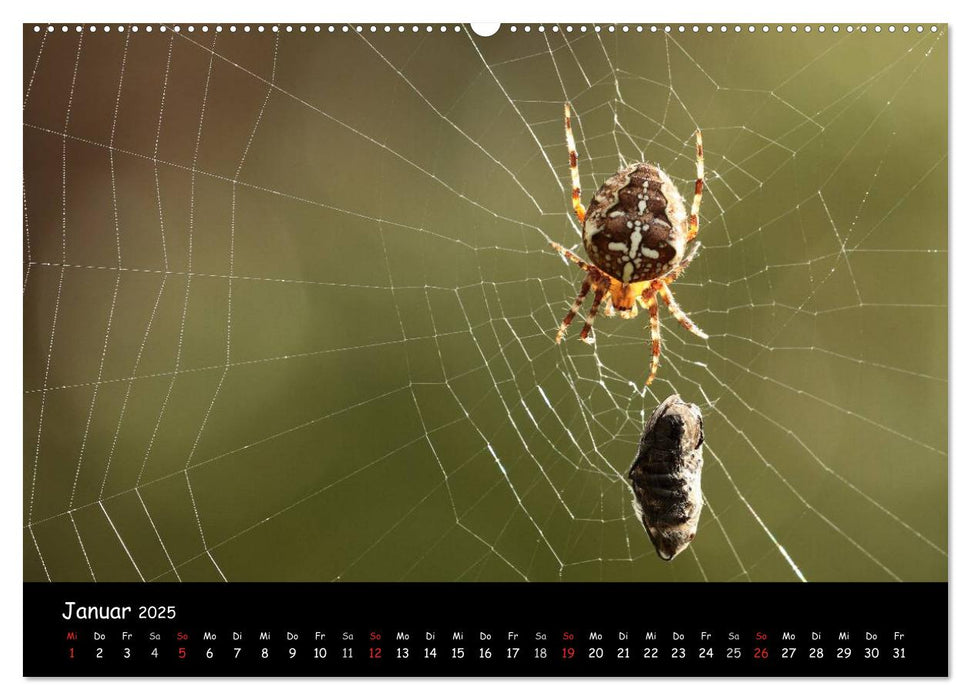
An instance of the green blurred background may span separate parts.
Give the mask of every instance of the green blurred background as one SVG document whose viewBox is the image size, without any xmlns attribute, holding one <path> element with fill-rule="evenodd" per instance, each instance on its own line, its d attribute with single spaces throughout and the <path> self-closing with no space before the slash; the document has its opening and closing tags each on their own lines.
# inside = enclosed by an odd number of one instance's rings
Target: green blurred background
<svg viewBox="0 0 971 700">
<path fill-rule="evenodd" d="M 947 41 L 944 28 L 876 33 L 687 31 L 508 28 L 486 39 L 463 28 L 291 31 L 224 30 L 47 31 L 24 27 L 24 580 L 798 580 L 946 580 L 947 570 Z M 706 344 L 687 334 L 662 310 L 664 348 L 659 379 L 645 392 L 649 355 L 647 320 L 597 319 L 596 346 L 552 340 L 582 276 L 550 250 L 548 241 L 577 245 L 561 119 L 564 99 L 574 106 L 584 200 L 626 160 L 659 162 L 686 194 L 694 176 L 692 132 L 703 129 L 709 182 L 702 208 L 702 254 L 674 289 L 683 308 L 711 335 Z M 646 414 L 674 391 L 703 408 L 707 438 L 703 487 L 708 501 L 695 544 L 671 564 L 658 560 L 631 507 L 626 475 Z"/>
</svg>

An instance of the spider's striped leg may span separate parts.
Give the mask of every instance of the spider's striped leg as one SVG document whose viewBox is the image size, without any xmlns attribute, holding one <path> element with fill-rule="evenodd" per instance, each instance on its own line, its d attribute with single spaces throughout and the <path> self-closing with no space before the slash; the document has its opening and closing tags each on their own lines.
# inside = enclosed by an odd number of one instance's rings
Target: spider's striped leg
<svg viewBox="0 0 971 700">
<path fill-rule="evenodd" d="M 556 343 L 559 344 L 565 335 L 568 327 L 572 322 L 576 314 L 580 308 L 584 299 L 591 288 L 591 278 L 588 274 L 584 279 L 577 297 L 569 311 L 562 321 L 556 336 Z"/>
<path fill-rule="evenodd" d="M 580 181 L 578 167 L 578 158 L 575 141 L 572 130 L 571 121 L 571 111 L 568 103 L 564 103 L 564 122 L 569 155 L 570 170 L 572 186 L 572 202 L 574 210 L 581 226 L 583 225 L 585 220 L 586 210 L 581 201 Z"/>
<path fill-rule="evenodd" d="M 585 271 L 589 272 L 592 266 L 585 262 L 571 251 L 556 243 L 551 241 L 550 244 L 555 250 L 565 256 L 569 260 L 576 264 Z"/>
<path fill-rule="evenodd" d="M 594 298 L 585 320 L 585 324 L 580 334 L 580 339 L 592 344 L 593 340 L 588 338 L 601 303 L 607 291 L 607 287 L 605 285 L 598 283 L 595 288 Z"/>
<path fill-rule="evenodd" d="M 700 129 L 696 133 L 696 176 L 695 191 L 690 213 L 687 240 L 690 241 L 697 236 L 699 229 L 699 214 L 704 183 L 704 161 L 702 139 L 702 135 Z"/>
<path fill-rule="evenodd" d="M 708 335 L 703 331 L 692 321 L 688 317 L 683 311 L 675 300 L 673 294 L 666 284 L 662 282 L 661 287 L 658 292 L 664 302 L 675 319 L 688 331 L 703 339 L 708 339 Z"/>
<path fill-rule="evenodd" d="M 661 351 L 660 336 L 660 326 L 657 302 L 654 293 L 645 292 L 644 296 L 646 308 L 648 309 L 650 316 L 650 328 L 652 348 L 650 373 L 645 385 L 650 385 L 653 381 L 657 373 Z"/>
</svg>

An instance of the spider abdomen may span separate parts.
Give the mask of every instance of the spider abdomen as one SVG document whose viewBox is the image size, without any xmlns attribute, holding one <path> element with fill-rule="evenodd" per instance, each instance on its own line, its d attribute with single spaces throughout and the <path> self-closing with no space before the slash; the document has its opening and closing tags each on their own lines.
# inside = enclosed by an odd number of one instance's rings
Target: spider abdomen
<svg viewBox="0 0 971 700">
<path fill-rule="evenodd" d="M 593 197 L 584 222 L 584 244 L 591 261 L 603 271 L 626 284 L 653 280 L 670 271 L 683 256 L 687 231 L 687 218 L 683 201 L 680 194 L 666 173 L 654 165 L 639 163 L 624 168 L 608 178 Z"/>
<path fill-rule="evenodd" d="M 703 425 L 701 414 L 697 406 L 682 401 L 678 395 L 672 395 L 658 406 L 648 421 L 641 438 L 638 453 L 628 473 L 635 499 L 635 508 L 660 557 L 666 560 L 671 559 L 688 546 L 696 534 L 703 503 L 701 484 Z"/>
</svg>

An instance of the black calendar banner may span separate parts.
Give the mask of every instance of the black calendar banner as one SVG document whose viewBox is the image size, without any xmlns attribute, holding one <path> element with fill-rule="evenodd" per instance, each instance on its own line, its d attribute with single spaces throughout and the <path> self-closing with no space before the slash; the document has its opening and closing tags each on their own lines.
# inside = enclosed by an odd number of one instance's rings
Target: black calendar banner
<svg viewBox="0 0 971 700">
<path fill-rule="evenodd" d="M 309 584 L 63 584 L 25 584 L 25 676 L 748 676 L 944 676 L 948 674 L 947 584 L 647 584 L 357 583 Z"/>
</svg>

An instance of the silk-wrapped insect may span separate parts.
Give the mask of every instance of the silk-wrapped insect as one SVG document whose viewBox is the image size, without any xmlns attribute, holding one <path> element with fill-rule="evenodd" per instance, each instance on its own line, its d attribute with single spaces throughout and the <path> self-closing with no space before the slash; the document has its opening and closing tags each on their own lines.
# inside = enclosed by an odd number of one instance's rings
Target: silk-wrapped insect
<svg viewBox="0 0 971 700">
<path fill-rule="evenodd" d="M 634 495 L 634 507 L 661 559 L 668 561 L 684 550 L 695 537 L 703 505 L 701 486 L 701 474 L 703 463 L 702 445 L 704 440 L 702 415 L 698 406 L 683 401 L 676 393 L 663 401 L 652 414 L 645 427 L 640 440 L 638 452 L 628 474 Z"/>
</svg>

